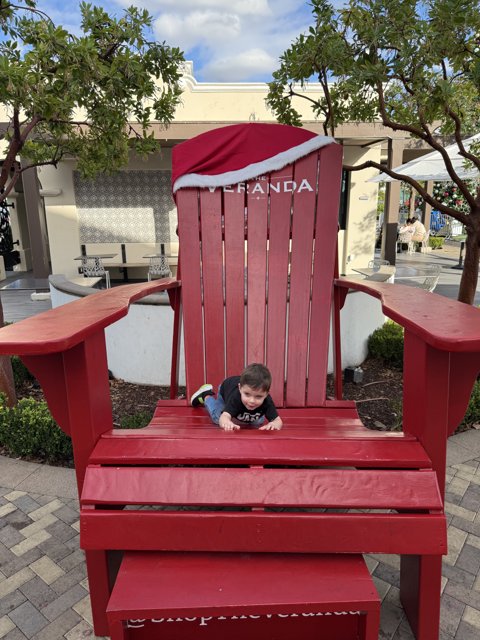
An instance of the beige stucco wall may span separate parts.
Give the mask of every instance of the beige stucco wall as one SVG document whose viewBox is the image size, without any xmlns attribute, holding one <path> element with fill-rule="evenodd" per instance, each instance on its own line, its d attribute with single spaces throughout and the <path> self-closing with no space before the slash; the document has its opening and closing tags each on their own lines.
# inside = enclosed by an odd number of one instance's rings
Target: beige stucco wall
<svg viewBox="0 0 480 640">
<path fill-rule="evenodd" d="M 49 241 L 52 272 L 72 276 L 78 276 L 78 264 L 73 260 L 80 252 L 79 226 L 73 186 L 73 172 L 76 163 L 72 161 L 60 162 L 57 168 L 51 167 L 40 167 L 37 172 L 41 187 L 41 193 L 45 194 L 58 192 L 58 195 L 53 196 L 44 195 L 46 218 Z"/>
<path fill-rule="evenodd" d="M 378 193 L 378 184 L 369 182 L 368 179 L 378 174 L 377 170 L 372 168 L 350 173 L 350 185 L 347 229 L 341 239 L 339 256 L 341 273 L 350 274 L 355 267 L 365 267 L 374 256 L 376 212 Z M 380 162 L 381 146 L 364 148 L 348 146 L 344 148 L 344 165 L 357 166 L 369 160 Z"/>
<path fill-rule="evenodd" d="M 182 97 L 182 104 L 177 108 L 175 120 L 189 122 L 204 122 L 259 121 L 276 121 L 275 117 L 267 107 L 265 101 L 268 91 L 267 83 L 200 83 L 195 80 L 191 63 L 187 63 L 182 85 L 184 90 Z M 313 119 L 309 101 L 300 98 L 294 98 L 294 105 L 304 119 L 309 120 Z M 320 85 L 312 82 L 305 93 L 314 97 L 322 92 Z"/>
</svg>

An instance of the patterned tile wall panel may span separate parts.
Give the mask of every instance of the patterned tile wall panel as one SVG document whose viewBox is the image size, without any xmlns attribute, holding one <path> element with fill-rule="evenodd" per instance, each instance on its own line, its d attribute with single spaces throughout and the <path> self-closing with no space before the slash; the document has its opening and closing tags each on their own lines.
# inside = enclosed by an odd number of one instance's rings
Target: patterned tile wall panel
<svg viewBox="0 0 480 640">
<path fill-rule="evenodd" d="M 74 184 L 77 209 L 79 217 L 81 243 L 148 242 L 166 243 L 170 241 L 172 228 L 176 228 L 176 212 L 171 193 L 171 172 L 166 170 L 151 171 L 133 170 L 120 172 L 113 175 L 103 175 L 91 180 L 83 180 L 78 172 L 74 172 Z"/>
</svg>

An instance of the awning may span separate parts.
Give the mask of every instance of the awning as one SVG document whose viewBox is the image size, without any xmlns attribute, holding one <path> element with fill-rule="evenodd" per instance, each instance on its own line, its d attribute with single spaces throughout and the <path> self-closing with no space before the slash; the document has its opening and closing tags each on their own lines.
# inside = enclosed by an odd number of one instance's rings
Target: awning
<svg viewBox="0 0 480 640">
<path fill-rule="evenodd" d="M 434 151 L 397 167 L 393 169 L 396 173 L 413 178 L 418 181 L 452 181 L 447 171 L 442 157 L 438 151 Z M 456 173 L 461 179 L 475 179 L 480 177 L 479 171 L 474 167 L 465 168 L 465 159 L 459 155 L 457 143 L 445 147 L 445 148 L 451 160 Z M 369 180 L 369 182 L 390 182 L 396 180 L 385 173 L 380 173 L 379 175 Z M 462 141 L 467 150 L 473 142 L 480 140 L 480 133 Z"/>
</svg>

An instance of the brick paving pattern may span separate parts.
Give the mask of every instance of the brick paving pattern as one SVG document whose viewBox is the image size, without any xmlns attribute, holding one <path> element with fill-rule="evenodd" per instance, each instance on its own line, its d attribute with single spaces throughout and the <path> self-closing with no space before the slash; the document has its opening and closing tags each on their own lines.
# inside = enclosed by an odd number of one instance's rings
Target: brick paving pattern
<svg viewBox="0 0 480 640">
<path fill-rule="evenodd" d="M 42 640 L 93 638 L 87 580 L 83 554 L 79 547 L 79 524 L 78 501 L 5 488 L 0 488 L 0 638 L 7 640 L 33 639 Z"/>
<path fill-rule="evenodd" d="M 55 640 L 64 638 L 68 640 L 93 639 L 86 573 L 83 554 L 79 547 L 79 523 L 78 500 L 69 498 L 63 498 L 0 487 L 0 640 Z M 480 636 L 480 457 L 450 465 L 447 472 L 446 509 L 449 525 L 449 554 L 444 558 L 443 571 L 441 629 L 441 640 L 477 640 Z M 380 640 L 409 640 L 414 638 L 399 602 L 399 556 L 369 555 L 366 560 L 382 602 Z M 472 432 L 477 438 L 480 450 L 480 432 Z"/>
</svg>

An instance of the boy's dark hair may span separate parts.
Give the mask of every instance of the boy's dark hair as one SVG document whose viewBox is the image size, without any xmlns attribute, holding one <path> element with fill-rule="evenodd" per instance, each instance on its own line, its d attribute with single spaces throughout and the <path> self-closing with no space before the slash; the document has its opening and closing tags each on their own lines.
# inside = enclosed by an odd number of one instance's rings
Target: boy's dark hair
<svg viewBox="0 0 480 640">
<path fill-rule="evenodd" d="M 247 385 L 254 389 L 260 389 L 263 391 L 269 391 L 272 381 L 272 377 L 269 369 L 262 364 L 252 363 L 243 370 L 240 376 L 240 386 Z"/>
</svg>

